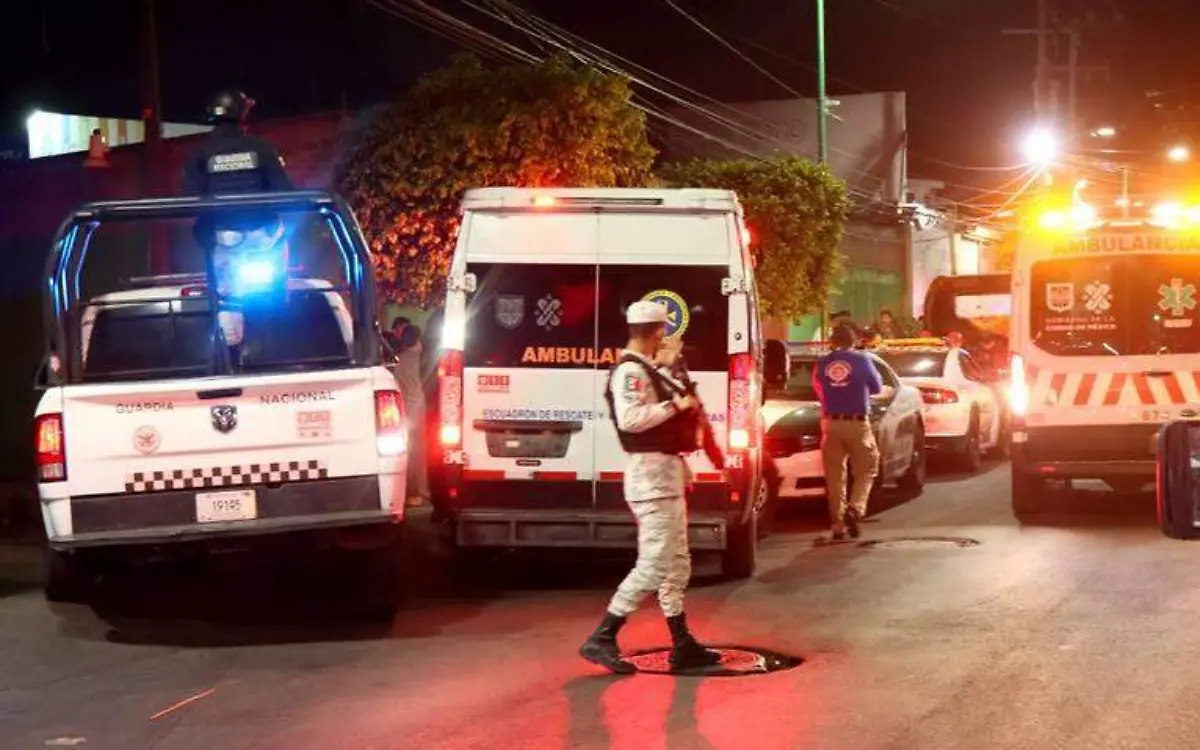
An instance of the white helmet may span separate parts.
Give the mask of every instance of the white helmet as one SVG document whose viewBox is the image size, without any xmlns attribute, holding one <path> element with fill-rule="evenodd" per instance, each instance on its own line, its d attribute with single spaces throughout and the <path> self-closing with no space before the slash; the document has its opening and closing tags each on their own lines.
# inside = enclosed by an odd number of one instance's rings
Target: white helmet
<svg viewBox="0 0 1200 750">
<path fill-rule="evenodd" d="M 633 303 L 627 308 L 626 318 L 628 325 L 649 324 L 661 324 L 666 325 L 668 321 L 668 311 L 666 305 L 647 300 L 642 300 Z"/>
</svg>

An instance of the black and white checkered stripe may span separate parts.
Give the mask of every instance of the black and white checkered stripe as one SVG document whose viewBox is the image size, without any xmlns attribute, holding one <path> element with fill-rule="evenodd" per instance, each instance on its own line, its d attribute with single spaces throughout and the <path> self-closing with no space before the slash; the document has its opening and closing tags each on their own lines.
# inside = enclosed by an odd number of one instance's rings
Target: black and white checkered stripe
<svg viewBox="0 0 1200 750">
<path fill-rule="evenodd" d="M 256 484 L 310 481 L 328 478 L 328 471 L 319 460 L 280 463 L 254 464 L 182 470 L 143 472 L 133 472 L 127 479 L 124 490 L 129 493 L 155 492 L 159 491 L 232 487 Z"/>
</svg>

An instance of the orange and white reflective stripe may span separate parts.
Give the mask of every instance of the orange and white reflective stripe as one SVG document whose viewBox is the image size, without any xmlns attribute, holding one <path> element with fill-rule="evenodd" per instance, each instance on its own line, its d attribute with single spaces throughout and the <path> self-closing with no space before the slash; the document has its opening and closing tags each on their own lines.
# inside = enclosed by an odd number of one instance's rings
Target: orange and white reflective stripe
<svg viewBox="0 0 1200 750">
<path fill-rule="evenodd" d="M 1071 406 L 1077 407 L 1094 406 L 1139 406 L 1176 405 L 1200 403 L 1200 372 L 1169 372 L 1160 376 L 1151 376 L 1141 372 L 1129 373 L 1064 373 L 1028 368 L 1027 377 L 1031 384 L 1030 405 Z"/>
</svg>

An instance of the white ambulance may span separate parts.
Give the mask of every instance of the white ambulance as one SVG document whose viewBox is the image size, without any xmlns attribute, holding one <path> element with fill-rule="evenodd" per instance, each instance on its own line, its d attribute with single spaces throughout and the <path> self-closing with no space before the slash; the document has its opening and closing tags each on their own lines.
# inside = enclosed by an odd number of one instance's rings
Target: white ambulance
<svg viewBox="0 0 1200 750">
<path fill-rule="evenodd" d="M 187 542 L 209 545 L 237 536 L 239 545 L 288 532 L 341 533 L 352 547 L 390 543 L 404 514 L 407 438 L 402 399 L 384 362 L 375 319 L 371 261 L 350 211 L 340 199 L 320 193 L 301 192 L 219 199 L 183 198 L 86 205 L 63 224 L 49 264 L 46 303 L 47 361 L 40 376 L 43 393 L 35 412 L 36 462 L 42 513 L 50 548 L 47 596 L 58 601 L 84 597 L 94 575 L 110 559 Z M 288 254 L 233 255 L 229 272 L 247 287 L 237 299 L 244 309 L 229 314 L 215 295 L 211 272 L 198 272 L 120 280 L 120 270 L 142 268 L 157 235 L 167 260 L 206 264 L 191 235 L 198 217 L 265 211 L 289 231 L 276 243 L 309 272 L 333 269 L 321 278 L 301 277 L 287 271 Z M 277 302 L 254 304 L 255 289 L 287 289 Z"/>
<path fill-rule="evenodd" d="M 1155 437 L 1161 425 L 1172 420 L 1200 416 L 1200 226 L 1191 220 L 1200 215 L 1175 204 L 1162 204 L 1144 219 L 1098 219 L 1084 206 L 1069 212 L 1049 212 L 1024 232 L 1014 257 L 1011 334 L 1012 365 L 1011 406 L 1013 415 L 1012 506 L 1018 516 L 1035 513 L 1044 507 L 1044 488 L 1076 479 L 1100 479 L 1117 491 L 1133 491 L 1155 480 Z"/>
<path fill-rule="evenodd" d="M 633 548 L 637 543 L 635 522 L 623 499 L 622 482 L 626 460 L 602 397 L 608 376 L 628 336 L 623 314 L 630 303 L 647 298 L 667 304 L 672 321 L 668 334 L 682 336 L 686 361 L 718 440 L 728 455 L 729 469 L 723 473 L 699 453 L 688 458 L 696 480 L 689 496 L 692 549 L 722 553 L 726 575 L 745 578 L 754 572 L 758 517 L 767 493 L 761 475 L 762 340 L 748 235 L 736 196 L 728 191 L 623 189 L 479 189 L 465 195 L 461 230 L 450 272 L 440 373 L 439 434 L 443 456 L 438 503 L 454 522 L 459 547 L 534 548 Z"/>
</svg>

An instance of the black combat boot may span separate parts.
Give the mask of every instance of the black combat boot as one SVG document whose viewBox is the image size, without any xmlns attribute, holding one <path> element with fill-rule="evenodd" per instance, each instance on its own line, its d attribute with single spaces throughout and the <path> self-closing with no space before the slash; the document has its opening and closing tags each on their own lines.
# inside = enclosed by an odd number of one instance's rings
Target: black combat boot
<svg viewBox="0 0 1200 750">
<path fill-rule="evenodd" d="M 666 618 L 673 644 L 669 659 L 671 669 L 682 670 L 713 666 L 720 663 L 720 655 L 716 652 L 706 648 L 698 643 L 687 627 L 685 614 Z"/>
<path fill-rule="evenodd" d="M 617 634 L 627 619 L 606 612 L 602 622 L 579 650 L 580 655 L 587 661 L 603 667 L 616 674 L 631 674 L 637 671 L 632 664 L 622 659 L 617 642 Z"/>
</svg>

